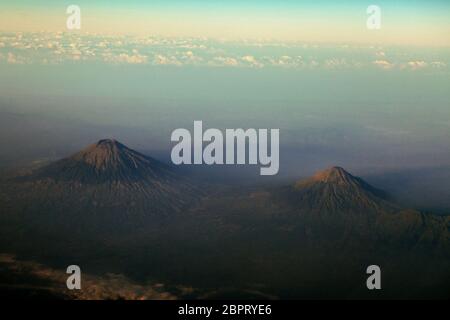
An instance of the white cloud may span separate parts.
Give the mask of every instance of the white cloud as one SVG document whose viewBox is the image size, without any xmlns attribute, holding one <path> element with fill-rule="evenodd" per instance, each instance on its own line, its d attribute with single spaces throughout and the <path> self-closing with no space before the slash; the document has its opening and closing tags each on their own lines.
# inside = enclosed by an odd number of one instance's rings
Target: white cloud
<svg viewBox="0 0 450 320">
<path fill-rule="evenodd" d="M 105 61 L 109 62 L 118 63 L 139 64 L 143 64 L 147 63 L 148 59 L 148 57 L 143 55 L 137 54 L 131 55 L 124 53 L 123 53 L 116 56 L 111 54 L 108 54 L 103 57 L 105 57 Z"/>
<path fill-rule="evenodd" d="M 421 60 L 419 61 L 410 61 L 406 64 L 412 69 L 415 70 L 423 68 L 427 66 L 428 65 L 425 61 Z"/>
<path fill-rule="evenodd" d="M 229 66 L 234 67 L 239 66 L 239 63 L 237 59 L 230 57 L 215 57 L 211 63 L 210 61 L 210 65 L 219 66 Z"/>
<path fill-rule="evenodd" d="M 418 60 L 409 58 L 413 52 L 395 48 L 384 48 L 377 46 L 329 45 L 325 46 L 297 43 L 290 44 L 270 41 L 251 41 L 233 42 L 194 38 L 177 39 L 156 37 L 108 36 L 92 34 L 53 33 L 13 34 L 0 33 L 0 56 L 4 62 L 13 64 L 26 63 L 45 63 L 84 62 L 162 65 L 242 67 L 262 68 L 266 67 L 292 69 L 339 69 L 346 68 L 361 69 L 373 66 L 383 69 L 410 70 L 429 68 L 444 70 L 450 66 L 444 51 L 441 57 L 435 55 L 429 60 L 425 58 Z M 317 48 L 321 48 L 319 56 Z"/>
<path fill-rule="evenodd" d="M 241 60 L 249 64 L 250 66 L 260 68 L 264 66 L 262 63 L 258 62 L 256 58 L 254 56 L 250 55 L 246 55 L 241 58 Z"/>
<path fill-rule="evenodd" d="M 169 57 L 164 55 L 158 54 L 155 56 L 154 63 L 157 65 L 172 65 L 181 66 L 182 64 L 181 62 L 176 59 L 176 57 L 172 56 Z"/>
<path fill-rule="evenodd" d="M 384 69 L 392 69 L 394 66 L 395 65 L 386 60 L 376 60 L 372 62 L 374 63 L 373 64 Z"/>
</svg>

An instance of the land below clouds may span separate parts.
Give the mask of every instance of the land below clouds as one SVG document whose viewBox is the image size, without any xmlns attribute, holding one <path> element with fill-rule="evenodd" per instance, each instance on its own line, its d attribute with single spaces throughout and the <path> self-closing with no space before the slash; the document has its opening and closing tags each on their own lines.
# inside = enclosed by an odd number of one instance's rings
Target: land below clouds
<svg viewBox="0 0 450 320">
<path fill-rule="evenodd" d="M 247 187 L 194 181 L 162 164 L 113 141 L 103 140 L 70 157 L 24 174 L 2 185 L 2 230 L 0 238 L 1 252 L 15 253 L 19 259 L 10 258 L 4 267 L 4 282 L 9 291 L 14 287 L 6 285 L 13 269 L 17 278 L 23 279 L 25 288 L 39 273 L 20 266 L 39 261 L 41 267 L 57 272 L 57 288 L 61 288 L 62 272 L 70 264 L 79 264 L 88 278 L 88 284 L 97 295 L 89 291 L 75 297 L 54 289 L 64 298 L 238 298 L 381 298 L 447 297 L 449 285 L 449 218 L 402 208 L 379 190 L 341 168 L 334 167 L 292 184 Z M 367 291 L 365 284 L 365 268 L 374 263 L 383 267 L 383 294 L 376 295 Z M 93 282 L 126 284 L 132 291 L 109 290 Z M 51 277 L 49 286 L 53 288 L 55 278 Z"/>
</svg>

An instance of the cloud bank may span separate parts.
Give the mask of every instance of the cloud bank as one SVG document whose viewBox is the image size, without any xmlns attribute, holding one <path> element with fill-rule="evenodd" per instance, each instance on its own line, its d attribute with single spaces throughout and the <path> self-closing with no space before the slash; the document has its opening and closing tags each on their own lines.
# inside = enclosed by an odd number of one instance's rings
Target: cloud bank
<svg viewBox="0 0 450 320">
<path fill-rule="evenodd" d="M 407 70 L 411 71 L 428 70 L 447 72 L 450 61 L 448 53 L 445 49 L 431 53 L 422 50 L 407 48 L 387 48 L 379 46 L 325 45 L 298 43 L 240 41 L 236 42 L 213 40 L 202 38 L 171 38 L 124 36 L 107 36 L 92 34 L 66 33 L 0 33 L 0 63 L 14 65 L 37 64 L 55 65 L 73 63 L 88 63 L 122 65 L 128 65 L 217 67 L 240 68 L 279 68 L 299 70 L 306 69 L 342 70 L 351 69 Z"/>
</svg>

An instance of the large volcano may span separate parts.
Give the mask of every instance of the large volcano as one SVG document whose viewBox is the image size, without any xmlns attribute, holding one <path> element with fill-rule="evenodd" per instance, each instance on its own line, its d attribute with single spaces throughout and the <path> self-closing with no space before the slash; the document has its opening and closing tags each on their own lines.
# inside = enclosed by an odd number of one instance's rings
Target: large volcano
<svg viewBox="0 0 450 320">
<path fill-rule="evenodd" d="M 105 139 L 91 145 L 70 157 L 56 162 L 34 173 L 31 177 L 40 179 L 47 178 L 57 181 L 69 181 L 89 184 L 112 183 L 132 183 L 155 184 L 162 185 L 166 183 L 174 182 L 177 178 L 176 174 L 167 166 L 152 158 L 130 149 L 116 140 Z"/>
<path fill-rule="evenodd" d="M 16 178 L 7 184 L 4 195 L 12 209 L 8 211 L 26 215 L 28 222 L 31 218 L 39 225 L 44 224 L 48 225 L 55 224 L 59 226 L 69 225 L 73 228 L 98 228 L 103 227 L 111 229 L 126 226 L 143 226 L 180 213 L 198 199 L 199 189 L 188 179 L 167 165 L 133 150 L 114 140 L 100 140 L 100 141 L 67 158 L 54 162 L 27 175 Z"/>
</svg>

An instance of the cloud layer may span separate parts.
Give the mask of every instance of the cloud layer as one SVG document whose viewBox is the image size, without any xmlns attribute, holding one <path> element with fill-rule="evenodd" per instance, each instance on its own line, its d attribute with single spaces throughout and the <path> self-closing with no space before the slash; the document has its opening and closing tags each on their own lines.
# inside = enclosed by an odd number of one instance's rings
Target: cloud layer
<svg viewBox="0 0 450 320">
<path fill-rule="evenodd" d="M 332 70 L 359 69 L 400 70 L 430 70 L 448 72 L 449 62 L 449 52 L 445 49 L 437 49 L 433 51 L 407 48 L 386 48 L 378 46 L 330 45 L 295 43 L 241 41 L 235 42 L 193 38 L 169 38 L 125 36 L 108 36 L 72 33 L 0 33 L 0 63 L 15 64 L 54 64 L 77 63 L 98 63 L 118 65 L 125 64 L 133 65 L 218 67 L 249 68 L 319 69 Z"/>
</svg>

